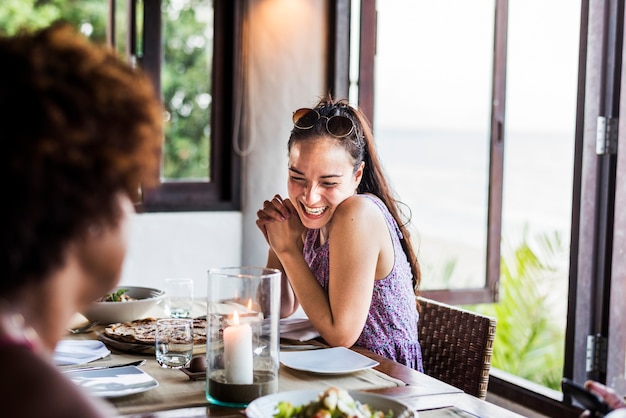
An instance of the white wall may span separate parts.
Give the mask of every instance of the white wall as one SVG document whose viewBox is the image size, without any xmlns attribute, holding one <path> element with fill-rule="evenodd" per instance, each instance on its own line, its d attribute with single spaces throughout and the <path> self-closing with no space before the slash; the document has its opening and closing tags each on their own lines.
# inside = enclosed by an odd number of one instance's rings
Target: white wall
<svg viewBox="0 0 626 418">
<path fill-rule="evenodd" d="M 163 213 L 135 215 L 130 243 L 122 275 L 121 284 L 162 288 L 165 277 L 193 277 L 197 296 L 206 296 L 206 283 L 207 271 L 210 267 L 237 266 L 241 264 L 241 212 L 227 212 Z"/>
<path fill-rule="evenodd" d="M 247 36 L 244 40 L 244 52 L 248 66 L 246 73 L 247 84 L 242 131 L 244 135 L 242 159 L 242 212 L 157 213 L 137 215 L 120 284 L 160 287 L 166 277 L 185 276 L 194 278 L 198 296 L 206 296 L 206 271 L 211 267 L 246 265 L 266 265 L 267 246 L 255 223 L 257 211 L 265 200 L 277 193 L 285 194 L 287 173 L 286 145 L 291 127 L 291 114 L 296 108 L 313 106 L 323 93 L 325 71 L 325 0 L 250 0 L 240 4 L 247 4 Z"/>
<path fill-rule="evenodd" d="M 247 46 L 249 67 L 247 75 L 248 94 L 246 98 L 248 129 L 248 151 L 242 161 L 243 256 L 242 263 L 246 265 L 265 265 L 267 254 L 267 246 L 262 235 L 255 226 L 256 213 L 262 206 L 263 201 L 271 198 L 278 193 L 285 195 L 287 178 L 287 141 L 292 128 L 291 115 L 296 108 L 313 106 L 324 92 L 325 58 L 326 2 L 322 0 L 295 1 L 291 0 L 251 0 L 248 12 L 248 37 Z"/>
</svg>

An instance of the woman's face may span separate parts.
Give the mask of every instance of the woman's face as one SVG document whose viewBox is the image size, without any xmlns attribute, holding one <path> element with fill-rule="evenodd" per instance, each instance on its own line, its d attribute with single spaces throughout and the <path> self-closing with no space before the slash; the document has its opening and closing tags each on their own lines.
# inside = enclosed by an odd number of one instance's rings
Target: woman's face
<svg viewBox="0 0 626 418">
<path fill-rule="evenodd" d="M 331 219 L 338 205 L 349 197 L 355 194 L 363 173 L 363 163 L 355 174 L 353 170 L 353 161 L 348 153 L 336 140 L 321 137 L 316 139 L 300 141 L 293 144 L 289 154 L 289 168 L 288 191 L 289 197 L 295 207 L 304 226 L 310 229 L 318 229 L 326 225 Z"/>
<path fill-rule="evenodd" d="M 126 195 L 120 195 L 118 201 L 120 208 L 120 216 L 116 225 L 103 225 L 95 227 L 86 233 L 86 237 L 80 250 L 80 261 L 84 276 L 84 302 L 88 303 L 104 295 L 116 286 L 120 279 L 125 255 L 127 251 L 130 229 L 130 224 L 134 208 L 132 203 Z"/>
</svg>

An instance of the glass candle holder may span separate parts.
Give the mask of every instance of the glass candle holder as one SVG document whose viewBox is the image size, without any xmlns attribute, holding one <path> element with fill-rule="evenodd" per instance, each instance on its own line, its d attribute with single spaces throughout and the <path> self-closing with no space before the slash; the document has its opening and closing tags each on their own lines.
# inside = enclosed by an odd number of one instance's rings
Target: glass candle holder
<svg viewBox="0 0 626 418">
<path fill-rule="evenodd" d="M 280 270 L 257 267 L 231 267 L 229 268 L 213 268 L 208 271 L 207 304 L 207 341 L 206 356 L 207 362 L 206 385 L 206 397 L 209 402 L 218 405 L 242 408 L 258 397 L 278 392 L 279 354 L 280 281 L 281 275 Z"/>
</svg>

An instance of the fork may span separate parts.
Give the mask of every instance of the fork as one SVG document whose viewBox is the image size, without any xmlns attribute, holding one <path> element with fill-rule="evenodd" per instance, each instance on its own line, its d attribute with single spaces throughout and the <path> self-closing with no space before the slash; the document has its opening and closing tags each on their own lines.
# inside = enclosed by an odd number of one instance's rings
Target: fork
<svg viewBox="0 0 626 418">
<path fill-rule="evenodd" d="M 71 328 L 67 330 L 72 334 L 79 334 L 91 332 L 91 328 L 92 328 L 100 323 L 98 321 L 94 321 L 83 326 L 75 328 Z"/>
</svg>

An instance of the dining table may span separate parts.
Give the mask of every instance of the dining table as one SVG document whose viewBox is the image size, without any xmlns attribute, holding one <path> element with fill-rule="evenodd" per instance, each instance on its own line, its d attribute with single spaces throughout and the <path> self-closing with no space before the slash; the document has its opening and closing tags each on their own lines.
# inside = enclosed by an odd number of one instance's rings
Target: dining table
<svg viewBox="0 0 626 418">
<path fill-rule="evenodd" d="M 319 374 L 293 369 L 281 364 L 279 370 L 278 392 L 298 390 L 322 390 L 329 387 L 337 387 L 352 391 L 363 391 L 386 396 L 402 402 L 418 413 L 419 418 L 462 417 L 509 418 L 522 417 L 518 414 L 468 394 L 455 387 L 428 375 L 359 347 L 351 347 L 352 351 L 373 360 L 377 365 L 366 369 L 344 374 Z M 106 367 L 141 360 L 146 360 L 140 368 L 158 382 L 157 386 L 149 390 L 124 396 L 106 397 L 106 401 L 111 403 L 121 417 L 132 418 L 220 417 L 242 418 L 246 416 L 245 409 L 219 406 L 210 403 L 206 398 L 205 392 L 206 384 L 205 379 L 180 369 L 162 368 L 157 362 L 153 351 L 147 350 L 143 352 L 120 350 L 118 346 L 107 346 L 111 353 L 104 357 L 86 364 L 58 366 L 63 372 L 86 367 Z M 295 348 L 312 349 L 323 346 L 323 342 L 317 340 L 303 341 L 281 338 L 281 352 Z M 98 340 L 106 327 L 99 325 L 86 334 L 67 334 L 64 340 Z M 202 347 L 194 347 L 194 355 L 203 355 Z"/>
</svg>

